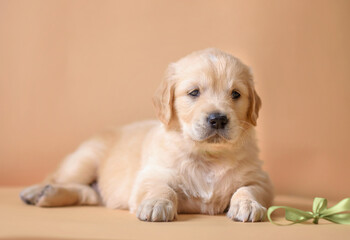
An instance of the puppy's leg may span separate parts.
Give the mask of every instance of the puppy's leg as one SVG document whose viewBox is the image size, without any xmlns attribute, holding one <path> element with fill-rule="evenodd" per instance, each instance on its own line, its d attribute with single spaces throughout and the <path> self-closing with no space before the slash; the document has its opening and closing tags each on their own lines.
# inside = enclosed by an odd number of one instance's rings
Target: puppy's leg
<svg viewBox="0 0 350 240">
<path fill-rule="evenodd" d="M 164 174 L 164 172 L 157 170 L 152 170 L 149 172 L 146 170 L 141 173 L 138 177 L 135 184 L 129 203 L 131 212 L 136 212 L 137 217 L 141 220 L 144 221 L 160 222 L 171 221 L 175 219 L 177 214 L 177 195 L 175 191 L 169 186 L 170 175 Z"/>
<path fill-rule="evenodd" d="M 107 141 L 103 138 L 95 138 L 85 142 L 74 152 L 70 155 L 66 157 L 58 169 L 48 180 L 49 182 L 60 183 L 77 183 L 87 185 L 91 183 L 96 180 L 97 176 L 97 168 L 101 160 L 105 155 L 107 151 L 109 146 Z"/>
<path fill-rule="evenodd" d="M 264 179 L 267 181 L 247 186 L 240 187 L 233 195 L 230 202 L 230 206 L 227 215 L 230 219 L 237 221 L 247 222 L 247 221 L 251 222 L 264 221 L 266 217 L 266 209 L 271 205 L 273 197 L 272 187 L 268 179 Z"/>
<path fill-rule="evenodd" d="M 99 203 L 99 198 L 97 193 L 89 185 L 97 179 L 97 169 L 99 162 L 106 152 L 108 147 L 108 143 L 105 138 L 98 137 L 85 142 L 73 153 L 66 158 L 64 160 L 58 170 L 48 178 L 41 184 L 35 185 L 27 188 L 22 191 L 20 195 L 21 198 L 25 203 L 43 207 L 58 206 L 62 206 L 82 204 L 95 205 Z"/>
</svg>

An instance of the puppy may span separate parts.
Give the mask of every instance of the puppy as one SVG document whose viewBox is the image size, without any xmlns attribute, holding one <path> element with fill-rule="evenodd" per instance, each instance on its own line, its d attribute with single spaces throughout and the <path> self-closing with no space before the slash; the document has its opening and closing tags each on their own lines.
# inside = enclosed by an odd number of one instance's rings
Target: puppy
<svg viewBox="0 0 350 240">
<path fill-rule="evenodd" d="M 93 205 L 102 204 L 110 208 L 128 209 L 142 221 L 173 221 L 178 213 L 220 214 L 226 212 L 229 218 L 238 221 L 262 221 L 273 197 L 271 184 L 267 175 L 261 168 L 255 136 L 255 130 L 261 101 L 254 88 L 252 75 L 248 67 L 236 58 L 216 49 L 206 49 L 191 54 L 169 65 L 165 78 L 154 96 L 154 104 L 160 121 L 148 121 L 131 124 L 120 129 L 113 129 L 102 133 L 85 142 L 73 153 L 66 158 L 56 172 L 43 183 L 24 189 L 19 196 L 25 203 L 43 207 L 52 207 L 74 205 Z M 98 182 L 98 191 L 90 184 Z"/>
</svg>

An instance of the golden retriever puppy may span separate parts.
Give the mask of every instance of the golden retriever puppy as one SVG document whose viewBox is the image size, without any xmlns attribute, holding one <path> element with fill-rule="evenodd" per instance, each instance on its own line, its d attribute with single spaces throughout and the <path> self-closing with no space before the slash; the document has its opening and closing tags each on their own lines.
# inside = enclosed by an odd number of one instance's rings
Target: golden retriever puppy
<svg viewBox="0 0 350 240">
<path fill-rule="evenodd" d="M 226 211 L 229 218 L 238 221 L 260 221 L 264 219 L 266 209 L 271 203 L 273 197 L 271 183 L 266 173 L 262 170 L 259 158 L 254 127 L 257 121 L 261 101 L 254 88 L 252 75 L 248 67 L 236 58 L 217 49 L 206 49 L 191 54 L 170 65 L 164 79 L 154 97 L 154 104 L 160 121 L 148 121 L 131 124 L 120 129 L 109 130 L 85 142 L 73 153 L 66 158 L 56 172 L 49 177 L 44 183 L 27 188 L 21 192 L 21 197 L 24 202 L 42 207 L 51 207 L 71 205 L 93 205 L 102 204 L 110 208 L 129 209 L 142 221 L 173 221 L 178 213 L 220 214 Z M 97 182 L 97 188 L 92 187 L 93 182 Z"/>
</svg>

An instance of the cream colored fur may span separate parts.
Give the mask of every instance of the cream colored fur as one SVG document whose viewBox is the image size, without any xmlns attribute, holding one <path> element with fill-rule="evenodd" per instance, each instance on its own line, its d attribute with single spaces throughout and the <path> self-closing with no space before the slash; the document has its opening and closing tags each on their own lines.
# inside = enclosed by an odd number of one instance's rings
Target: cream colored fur
<svg viewBox="0 0 350 240">
<path fill-rule="evenodd" d="M 260 221 L 264 219 L 266 209 L 271 203 L 273 197 L 271 184 L 267 175 L 261 168 L 254 130 L 261 102 L 255 90 L 250 70 L 235 57 L 215 49 L 207 49 L 189 55 L 170 65 L 165 78 L 155 95 L 154 102 L 160 121 L 147 121 L 132 124 L 119 129 L 111 129 L 85 142 L 72 154 L 66 158 L 56 172 L 43 183 L 25 189 L 21 194 L 21 198 L 27 203 L 44 207 L 83 204 L 93 205 L 101 203 L 110 208 L 127 209 L 136 214 L 140 220 L 155 221 L 170 221 L 176 218 L 177 213 L 221 214 L 226 210 L 229 218 L 240 221 Z M 220 112 L 226 114 L 229 120 L 225 129 L 214 131 L 208 126 L 207 117 L 211 112 Z M 242 95 L 239 99 L 232 99 L 231 94 L 234 89 Z M 200 93 L 198 97 L 192 97 L 188 93 L 197 88 Z M 95 181 L 98 183 L 99 194 L 89 185 Z"/>
</svg>

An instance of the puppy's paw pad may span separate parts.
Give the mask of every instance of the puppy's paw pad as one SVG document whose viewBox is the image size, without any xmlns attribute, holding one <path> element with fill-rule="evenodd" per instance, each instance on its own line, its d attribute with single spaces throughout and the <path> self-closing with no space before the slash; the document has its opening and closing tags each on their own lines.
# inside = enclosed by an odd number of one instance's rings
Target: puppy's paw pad
<svg viewBox="0 0 350 240">
<path fill-rule="evenodd" d="M 248 199 L 237 199 L 233 201 L 232 201 L 228 212 L 227 215 L 230 219 L 237 221 L 246 222 L 255 222 L 262 221 L 265 219 L 266 213 L 266 208 L 261 205 L 261 204 L 254 200 Z"/>
<path fill-rule="evenodd" d="M 174 205 L 172 201 L 165 199 L 147 199 L 149 200 L 144 200 L 139 207 L 136 214 L 139 219 L 143 221 L 162 222 L 173 221 L 176 215 L 176 210 Z"/>
<path fill-rule="evenodd" d="M 52 198 L 55 194 L 56 190 L 55 189 L 52 185 L 35 185 L 25 189 L 20 193 L 20 197 L 24 203 L 25 202 L 27 204 L 39 206 L 50 206 L 48 203 L 48 199 Z"/>
<path fill-rule="evenodd" d="M 42 194 L 43 188 L 46 186 L 42 185 L 36 185 L 25 188 L 20 194 L 20 196 L 21 200 L 27 204 L 34 205 L 37 203 L 38 199 Z"/>
</svg>

